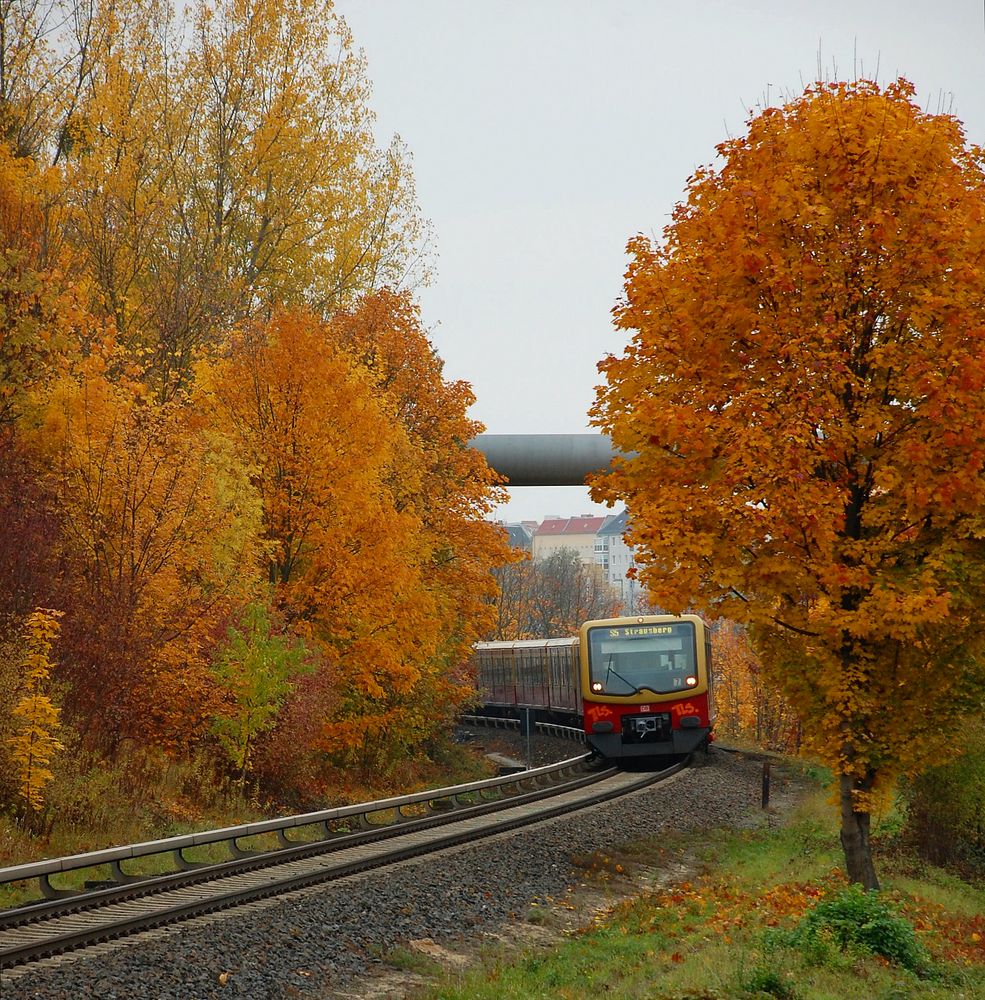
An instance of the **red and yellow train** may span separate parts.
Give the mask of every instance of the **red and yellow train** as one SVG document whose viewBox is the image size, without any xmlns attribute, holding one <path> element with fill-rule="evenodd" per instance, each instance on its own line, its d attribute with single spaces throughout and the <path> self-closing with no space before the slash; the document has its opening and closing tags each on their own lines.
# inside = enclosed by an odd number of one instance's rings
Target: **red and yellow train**
<svg viewBox="0 0 985 1000">
<path fill-rule="evenodd" d="M 581 718 L 588 743 L 605 758 L 684 755 L 702 746 L 713 736 L 714 708 L 709 629 L 698 616 L 647 615 L 585 622 L 576 638 L 478 643 L 475 651 L 478 679 L 486 705 L 504 710 L 530 708 L 553 717 Z"/>
</svg>

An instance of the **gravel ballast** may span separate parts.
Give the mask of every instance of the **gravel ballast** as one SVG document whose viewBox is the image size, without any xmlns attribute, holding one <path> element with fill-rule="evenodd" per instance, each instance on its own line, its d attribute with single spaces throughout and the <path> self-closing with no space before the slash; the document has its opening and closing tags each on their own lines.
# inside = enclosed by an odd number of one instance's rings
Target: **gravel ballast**
<svg viewBox="0 0 985 1000">
<path fill-rule="evenodd" d="M 526 914 L 532 900 L 561 896 L 582 874 L 570 859 L 667 832 L 764 823 L 760 804 L 762 764 L 713 750 L 701 766 L 688 769 L 667 782 L 598 808 L 444 853 L 440 859 L 414 859 L 380 874 L 372 872 L 184 924 L 33 966 L 0 972 L 1 1000 L 81 1000 L 85 998 L 140 1000 L 197 1000 L 215 997 L 283 998 L 329 996 L 380 967 L 378 956 L 410 940 L 426 938 L 448 943 Z"/>
</svg>

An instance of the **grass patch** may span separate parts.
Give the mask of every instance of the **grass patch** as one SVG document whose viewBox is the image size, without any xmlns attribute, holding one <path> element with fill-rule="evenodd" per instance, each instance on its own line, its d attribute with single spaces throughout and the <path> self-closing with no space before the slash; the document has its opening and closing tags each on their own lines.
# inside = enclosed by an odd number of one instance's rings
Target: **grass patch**
<svg viewBox="0 0 985 1000">
<path fill-rule="evenodd" d="M 373 952 L 378 959 L 397 970 L 425 977 L 434 977 L 442 973 L 442 966 L 438 961 L 415 949 L 401 946 Z"/>
<path fill-rule="evenodd" d="M 843 1000 L 847 995 L 883 1000 L 970 1000 L 985 995 L 985 893 L 939 870 L 897 877 L 895 864 L 882 866 L 884 891 L 871 895 L 846 885 L 834 816 L 823 788 L 818 786 L 783 824 L 750 830 L 722 830 L 626 845 L 618 852 L 579 859 L 595 885 L 614 884 L 615 867 L 652 866 L 656 874 L 688 865 L 691 873 L 673 884 L 652 886 L 619 901 L 552 949 L 532 948 L 510 958 L 488 955 L 464 973 L 443 972 L 434 985 L 413 994 L 419 1000 L 480 1000 L 538 997 L 578 1000 L 597 994 L 634 1000 Z"/>
</svg>

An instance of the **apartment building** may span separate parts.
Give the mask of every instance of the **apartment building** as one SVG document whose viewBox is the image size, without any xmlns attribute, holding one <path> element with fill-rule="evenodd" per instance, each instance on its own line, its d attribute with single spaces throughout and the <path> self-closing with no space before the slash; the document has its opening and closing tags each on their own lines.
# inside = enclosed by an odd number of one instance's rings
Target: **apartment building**
<svg viewBox="0 0 985 1000">
<path fill-rule="evenodd" d="M 541 523 L 533 537 L 532 546 L 532 557 L 536 561 L 545 559 L 558 550 L 566 548 L 575 551 L 582 562 L 587 565 L 596 565 L 595 544 L 597 535 L 612 515 L 598 517 L 589 515 L 568 518 L 548 517 Z"/>
<path fill-rule="evenodd" d="M 595 560 L 601 569 L 607 582 L 621 597 L 627 611 L 633 611 L 637 606 L 641 591 L 639 582 L 635 579 L 627 577 L 627 573 L 634 564 L 634 550 L 626 543 L 624 535 L 628 525 L 628 511 L 623 510 L 620 514 L 613 516 L 600 528 L 595 537 L 594 552 Z"/>
</svg>

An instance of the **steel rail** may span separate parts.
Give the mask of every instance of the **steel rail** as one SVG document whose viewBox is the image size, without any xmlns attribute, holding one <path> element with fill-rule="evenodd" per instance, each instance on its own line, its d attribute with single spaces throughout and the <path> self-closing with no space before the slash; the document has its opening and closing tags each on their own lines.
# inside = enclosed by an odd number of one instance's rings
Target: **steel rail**
<svg viewBox="0 0 985 1000">
<path fill-rule="evenodd" d="M 392 844 L 362 845 L 337 855 L 305 858 L 170 891 L 142 895 L 143 912 L 133 913 L 133 900 L 117 905 L 104 905 L 95 910 L 31 923 L 0 932 L 0 968 L 5 968 L 148 929 L 258 900 L 488 837 L 616 798 L 666 778 L 686 765 L 680 762 L 668 769 L 639 778 L 617 773 L 617 768 L 578 778 L 561 788 L 540 789 L 508 801 L 504 815 L 490 821 L 484 814 L 492 802 L 445 819 L 452 831 L 435 834 L 434 823 L 423 819 L 414 830 L 401 825 Z M 586 785 L 609 782 L 603 790 L 579 794 Z M 560 798 L 559 802 L 538 807 L 537 800 Z M 92 921 L 86 926 L 77 926 L 84 917 Z"/>
</svg>

